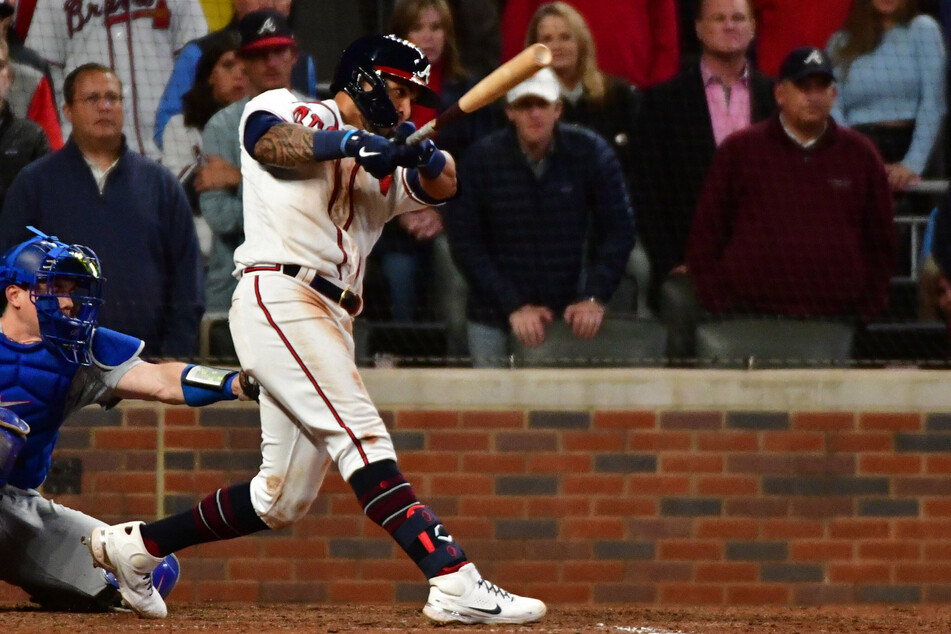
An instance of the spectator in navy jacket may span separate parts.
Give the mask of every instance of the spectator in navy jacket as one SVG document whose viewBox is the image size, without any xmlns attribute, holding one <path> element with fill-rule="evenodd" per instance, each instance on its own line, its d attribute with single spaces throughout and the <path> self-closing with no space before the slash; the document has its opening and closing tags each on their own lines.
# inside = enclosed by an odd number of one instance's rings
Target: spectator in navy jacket
<svg viewBox="0 0 951 634">
<path fill-rule="evenodd" d="M 445 219 L 453 257 L 466 279 L 469 290 L 467 307 L 469 347 L 475 367 L 499 366 L 507 356 L 507 338 L 510 329 L 525 346 L 537 346 L 545 340 L 546 328 L 556 318 L 564 318 L 578 338 L 589 339 L 598 333 L 607 303 L 617 287 L 634 241 L 633 214 L 619 163 L 611 147 L 593 131 L 557 121 L 561 111 L 558 82 L 550 69 L 545 69 L 508 92 L 506 113 L 512 125 L 480 140 L 464 155 L 459 171 L 460 196 L 449 204 Z"/>
<path fill-rule="evenodd" d="M 199 251 L 191 209 L 181 186 L 169 171 L 157 163 L 130 150 L 122 133 L 123 113 L 121 82 L 111 69 L 97 64 L 85 64 L 72 71 L 64 81 L 65 115 L 72 125 L 72 134 L 63 148 L 27 166 L 10 187 L 0 219 L 0 252 L 30 236 L 25 225 L 33 225 L 69 241 L 90 246 L 100 256 L 104 269 L 110 271 L 109 285 L 123 301 L 105 303 L 100 314 L 99 324 L 145 340 L 144 356 L 184 358 L 193 354 L 202 310 Z"/>
</svg>

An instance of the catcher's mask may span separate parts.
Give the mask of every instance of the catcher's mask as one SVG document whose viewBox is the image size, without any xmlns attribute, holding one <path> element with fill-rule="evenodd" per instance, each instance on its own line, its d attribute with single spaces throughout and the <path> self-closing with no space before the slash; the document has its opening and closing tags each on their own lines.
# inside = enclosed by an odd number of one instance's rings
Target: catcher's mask
<svg viewBox="0 0 951 634">
<path fill-rule="evenodd" d="M 80 245 L 69 245 L 32 227 L 27 227 L 38 236 L 9 249 L 0 262 L 0 286 L 18 285 L 29 287 L 31 299 L 35 305 L 43 342 L 70 362 L 82 365 L 91 365 L 90 345 L 102 302 L 102 278 L 100 260 L 90 248 Z"/>
<path fill-rule="evenodd" d="M 356 40 L 344 50 L 336 67 L 331 88 L 331 92 L 343 91 L 351 97 L 367 122 L 379 129 L 393 128 L 398 122 L 398 114 L 388 95 L 385 77 L 407 82 L 420 88 L 416 103 L 427 107 L 436 108 L 440 105 L 438 95 L 428 87 L 431 66 L 429 60 L 418 47 L 393 35 L 369 35 Z M 370 86 L 365 88 L 364 82 Z"/>
</svg>

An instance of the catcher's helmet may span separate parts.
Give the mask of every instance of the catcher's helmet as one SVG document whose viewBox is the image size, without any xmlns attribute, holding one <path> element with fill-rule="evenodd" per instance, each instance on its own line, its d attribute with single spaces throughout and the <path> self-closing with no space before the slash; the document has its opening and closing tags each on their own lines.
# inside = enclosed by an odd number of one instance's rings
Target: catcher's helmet
<svg viewBox="0 0 951 634">
<path fill-rule="evenodd" d="M 413 84 L 419 88 L 419 95 L 416 102 L 424 106 L 435 108 L 439 105 L 438 95 L 428 87 L 431 66 L 429 61 L 419 48 L 407 41 L 392 35 L 369 35 L 356 40 L 344 50 L 336 67 L 331 88 L 332 92 L 344 91 L 350 96 L 368 122 L 378 128 L 390 128 L 398 124 L 398 114 L 388 95 L 384 78 L 388 77 Z M 365 89 L 363 82 L 369 83 L 370 89 Z"/>
<path fill-rule="evenodd" d="M 68 361 L 87 366 L 91 363 L 90 345 L 102 302 L 102 277 L 99 259 L 90 248 L 79 245 L 69 245 L 32 227 L 27 227 L 38 236 L 9 249 L 0 260 L 0 290 L 12 285 L 29 286 L 32 301 L 36 307 L 41 334 L 45 344 L 59 353 Z M 64 310 L 67 301 L 73 304 L 68 310 Z"/>
</svg>

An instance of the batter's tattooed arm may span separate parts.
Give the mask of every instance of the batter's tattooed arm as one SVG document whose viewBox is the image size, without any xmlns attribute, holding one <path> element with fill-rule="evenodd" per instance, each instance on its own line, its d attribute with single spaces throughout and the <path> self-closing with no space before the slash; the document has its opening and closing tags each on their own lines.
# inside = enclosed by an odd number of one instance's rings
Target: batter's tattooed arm
<svg viewBox="0 0 951 634">
<path fill-rule="evenodd" d="M 282 123 L 272 126 L 256 143 L 254 147 L 254 154 L 258 161 L 265 164 L 282 167 L 294 167 L 314 162 L 313 145 L 314 131 L 298 125 Z"/>
</svg>

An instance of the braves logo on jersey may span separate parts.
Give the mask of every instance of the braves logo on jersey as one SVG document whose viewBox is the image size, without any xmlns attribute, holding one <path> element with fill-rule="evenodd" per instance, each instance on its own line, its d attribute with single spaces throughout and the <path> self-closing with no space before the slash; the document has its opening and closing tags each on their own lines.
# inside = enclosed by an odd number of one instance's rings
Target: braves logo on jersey
<svg viewBox="0 0 951 634">
<path fill-rule="evenodd" d="M 67 17 L 67 24 L 70 38 L 81 31 L 92 19 L 104 16 L 108 24 L 127 21 L 131 19 L 152 19 L 154 29 L 170 29 L 171 12 L 168 8 L 166 0 L 105 0 L 101 2 L 84 2 L 84 0 L 65 0 L 63 7 Z"/>
</svg>

